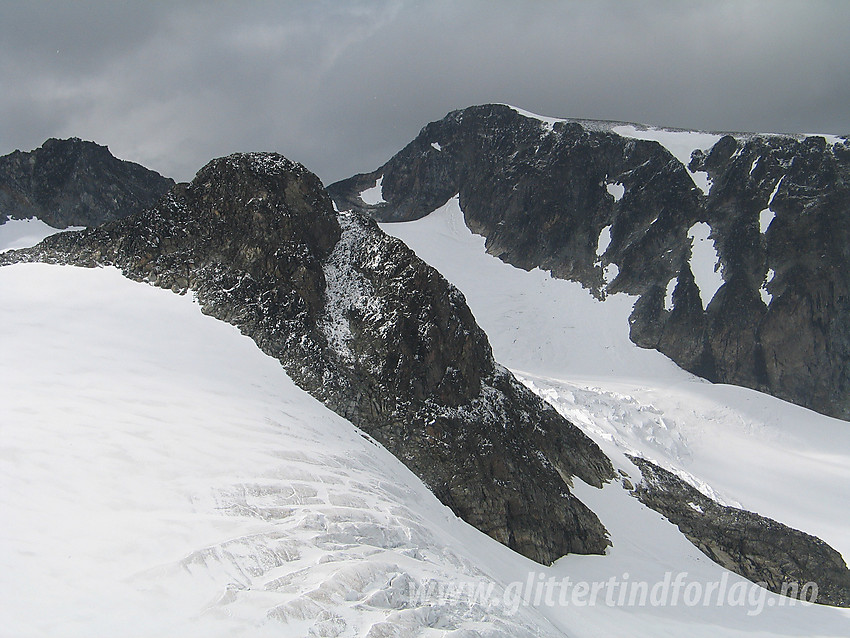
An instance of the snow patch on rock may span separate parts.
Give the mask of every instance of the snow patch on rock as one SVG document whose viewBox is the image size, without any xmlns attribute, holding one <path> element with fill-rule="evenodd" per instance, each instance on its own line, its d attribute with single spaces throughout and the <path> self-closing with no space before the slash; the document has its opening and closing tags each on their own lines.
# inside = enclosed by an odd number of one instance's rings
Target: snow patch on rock
<svg viewBox="0 0 850 638">
<path fill-rule="evenodd" d="M 609 194 L 613 196 L 615 202 L 619 202 L 622 198 L 624 194 L 625 190 L 625 186 L 620 183 L 606 183 L 606 189 Z"/>
<path fill-rule="evenodd" d="M 506 105 L 522 116 L 539 121 L 547 130 L 552 130 L 555 123 L 567 121 L 562 118 L 556 118 L 544 116 L 507 104 Z"/>
<path fill-rule="evenodd" d="M 376 185 L 361 192 L 360 194 L 360 198 L 366 205 L 376 205 L 385 203 L 383 196 L 382 186 L 383 176 L 377 179 Z"/>
<path fill-rule="evenodd" d="M 674 306 L 673 301 L 673 294 L 676 287 L 678 283 L 678 277 L 671 278 L 666 287 L 664 303 L 664 307 L 666 311 L 672 311 Z"/>
<path fill-rule="evenodd" d="M 710 240 L 711 228 L 706 222 L 697 222 L 688 231 L 688 237 L 692 240 L 691 256 L 689 262 L 703 305 L 703 309 L 707 307 L 717 291 L 724 283 L 722 275 L 720 262 L 714 241 Z"/>
<path fill-rule="evenodd" d="M 600 232 L 597 243 L 596 252 L 597 257 L 601 257 L 606 252 L 611 240 L 611 225 L 606 225 Z"/>
<path fill-rule="evenodd" d="M 779 179 L 768 199 L 768 206 L 760 212 L 759 219 L 760 231 L 763 235 L 765 233 L 775 217 L 775 213 L 772 209 L 772 205 L 778 191 L 784 179 L 784 174 L 783 177 Z"/>
<path fill-rule="evenodd" d="M 352 336 L 349 321 L 349 317 L 353 310 L 363 313 L 381 313 L 381 302 L 367 278 L 352 268 L 351 252 L 365 240 L 360 226 L 353 222 L 351 212 L 341 212 L 338 216 L 341 232 L 340 238 L 323 267 L 326 283 L 325 296 L 326 300 L 325 315 L 319 325 L 331 348 L 346 361 L 350 363 L 354 361 L 354 355 L 348 346 Z"/>
<path fill-rule="evenodd" d="M 769 307 L 769 306 L 772 301 L 772 294 L 768 290 L 768 286 L 773 280 L 775 276 L 775 271 L 769 267 L 765 280 L 759 290 L 760 295 L 765 305 Z"/>
</svg>

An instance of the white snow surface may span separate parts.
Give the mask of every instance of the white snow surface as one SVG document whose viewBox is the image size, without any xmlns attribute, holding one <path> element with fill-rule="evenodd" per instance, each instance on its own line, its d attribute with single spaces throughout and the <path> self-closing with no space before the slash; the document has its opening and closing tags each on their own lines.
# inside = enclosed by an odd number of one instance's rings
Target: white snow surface
<svg viewBox="0 0 850 638">
<path fill-rule="evenodd" d="M 411 582 L 448 586 L 468 581 L 493 586 L 496 597 L 505 589 L 499 578 L 523 576 L 534 565 L 459 520 L 385 449 L 295 386 L 279 365 L 233 327 L 201 314 L 191 299 L 122 278 L 118 271 L 29 264 L 0 268 L 3 367 L 0 373 L 0 513 L 0 628 L 4 636 L 338 636 L 442 635 L 469 630 L 523 636 L 558 635 L 539 611 L 481 605 L 457 592 L 453 599 L 409 602 L 404 593 Z"/>
<path fill-rule="evenodd" d="M 665 296 L 664 306 L 665 310 L 669 311 L 673 311 L 673 294 L 678 283 L 678 277 L 671 278 L 666 287 Z"/>
<path fill-rule="evenodd" d="M 537 120 L 543 124 L 545 128 L 551 130 L 556 122 L 569 121 L 563 118 L 557 118 L 540 115 L 509 104 L 504 104 L 526 118 Z"/>
<path fill-rule="evenodd" d="M 19 220 L 11 219 L 0 225 L 0 253 L 8 250 L 25 248 L 35 245 L 48 236 L 62 231 L 47 224 L 36 218 Z M 82 230 L 84 227 L 70 227 L 64 230 Z"/>
<path fill-rule="evenodd" d="M 688 231 L 688 236 L 692 242 L 691 255 L 689 263 L 696 284 L 699 290 L 703 308 L 707 308 L 714 295 L 724 282 L 721 272 L 721 265 L 714 241 L 710 239 L 711 228 L 706 222 L 696 222 Z"/>
<path fill-rule="evenodd" d="M 597 257 L 601 257 L 606 251 L 610 244 L 611 238 L 610 229 L 611 231 L 611 225 L 606 225 L 600 232 L 597 243 L 596 253 Z"/>
<path fill-rule="evenodd" d="M 760 232 L 764 235 L 775 217 L 775 213 L 769 208 L 761 210 L 759 217 Z"/>
<path fill-rule="evenodd" d="M 688 170 L 696 186 L 706 195 L 708 195 L 712 184 L 712 182 L 706 171 L 692 171 Z"/>
<path fill-rule="evenodd" d="M 622 198 L 625 192 L 625 188 L 623 184 L 619 183 L 606 183 L 606 188 L 607 192 L 613 196 L 615 202 L 619 202 Z"/>
<path fill-rule="evenodd" d="M 773 279 L 775 275 L 775 271 L 771 268 L 769 268 L 764 282 L 760 288 L 759 292 L 764 304 L 768 307 L 772 301 L 772 295 L 767 288 L 770 283 Z"/>
<path fill-rule="evenodd" d="M 771 208 L 774 199 L 778 191 L 785 176 L 783 175 L 777 182 L 771 194 L 768 199 L 768 206 L 760 212 L 759 220 L 760 226 L 760 231 L 763 235 L 765 233 L 775 217 L 775 213 Z"/>
<path fill-rule="evenodd" d="M 382 187 L 383 175 L 377 180 L 376 185 L 365 190 L 360 193 L 360 198 L 366 205 L 377 205 L 385 202 L 382 192 Z"/>
</svg>

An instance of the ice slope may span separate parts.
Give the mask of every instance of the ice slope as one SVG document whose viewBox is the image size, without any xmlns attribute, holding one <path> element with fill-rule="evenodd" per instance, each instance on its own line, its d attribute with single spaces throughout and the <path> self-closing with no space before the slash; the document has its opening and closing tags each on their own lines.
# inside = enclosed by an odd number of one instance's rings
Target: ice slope
<svg viewBox="0 0 850 638">
<path fill-rule="evenodd" d="M 434 636 L 471 628 L 521 636 L 556 635 L 540 612 L 472 604 L 462 597 L 411 603 L 406 593 L 410 583 L 484 582 L 500 594 L 506 572 L 526 572 L 532 564 L 453 517 L 400 462 L 354 427 L 294 386 L 277 363 L 231 326 L 202 315 L 189 298 L 126 280 L 114 269 L 89 270 L 47 265 L 20 265 L 0 269 L 0 389 L 0 634 L 6 636 L 297 636 L 412 635 L 425 627 Z"/>
<path fill-rule="evenodd" d="M 846 506 L 850 481 L 850 428 L 848 424 L 748 389 L 706 382 L 678 368 L 659 352 L 638 348 L 628 340 L 628 317 L 635 299 L 619 293 L 599 302 L 576 283 L 558 280 L 537 269 L 527 272 L 508 265 L 485 253 L 483 238 L 472 234 L 466 227 L 456 196 L 435 212 L 415 222 L 382 224 L 383 230 L 400 238 L 462 290 L 477 320 L 490 337 L 496 359 L 517 372 L 531 386 L 595 439 L 615 462 L 635 476 L 623 452 L 636 452 L 677 472 L 707 494 L 729 504 L 738 505 L 823 538 L 850 560 L 850 512 Z"/>
</svg>

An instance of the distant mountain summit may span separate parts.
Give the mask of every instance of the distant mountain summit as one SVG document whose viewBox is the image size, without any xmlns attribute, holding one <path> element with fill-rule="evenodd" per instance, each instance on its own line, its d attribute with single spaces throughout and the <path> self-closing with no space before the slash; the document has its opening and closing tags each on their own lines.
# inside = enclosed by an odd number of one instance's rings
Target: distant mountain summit
<svg viewBox="0 0 850 638">
<path fill-rule="evenodd" d="M 630 339 L 640 346 L 659 350 L 685 369 L 713 381 L 754 388 L 833 416 L 850 419 L 850 217 L 850 144 L 845 137 L 736 134 L 708 134 L 617 123 L 543 118 L 506 105 L 483 105 L 452 112 L 442 120 L 427 125 L 413 141 L 381 167 L 327 187 L 338 207 L 367 213 L 380 221 L 407 221 L 426 216 L 457 194 L 469 229 L 485 237 L 488 252 L 522 269 L 541 267 L 557 277 L 578 281 L 600 299 L 619 291 L 638 296 L 630 321 Z"/>
<path fill-rule="evenodd" d="M 56 228 L 65 228 L 69 226 L 94 226 L 130 215 L 150 206 L 173 185 L 174 181 L 140 165 L 115 158 L 105 146 L 75 138 L 62 140 L 49 138 L 41 147 L 30 152 L 16 151 L 0 158 L 0 225 L 8 219 L 37 218 Z"/>
</svg>

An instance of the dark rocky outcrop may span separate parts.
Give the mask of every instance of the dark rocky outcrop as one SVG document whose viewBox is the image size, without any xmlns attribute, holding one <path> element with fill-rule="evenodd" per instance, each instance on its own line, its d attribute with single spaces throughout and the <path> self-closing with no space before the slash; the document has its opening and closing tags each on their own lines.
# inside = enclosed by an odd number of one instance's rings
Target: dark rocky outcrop
<svg viewBox="0 0 850 638">
<path fill-rule="evenodd" d="M 823 137 L 725 135 L 710 149 L 695 152 L 687 168 L 661 144 L 617 135 L 614 123 L 563 121 L 550 124 L 521 114 L 508 106 L 488 105 L 460 110 L 426 126 L 415 140 L 378 169 L 327 187 L 339 208 L 366 212 L 381 221 L 413 220 L 428 214 L 457 193 L 469 229 L 486 237 L 487 251 L 524 270 L 540 266 L 558 277 L 579 281 L 599 298 L 619 291 L 638 296 L 630 324 L 632 341 L 643 347 L 658 349 L 684 368 L 709 379 L 754 388 L 833 416 L 850 419 L 850 235 L 850 143 L 827 144 Z M 688 232 L 699 222 L 709 224 L 724 282 L 708 304 L 703 303 L 690 266 L 693 242 Z M 384 202 L 368 206 L 358 195 L 381 178 Z M 691 172 L 704 171 L 712 181 L 708 196 L 696 187 Z M 595 254 L 601 231 L 609 226 L 611 240 L 603 255 Z M 776 217 L 762 233 L 760 217 L 768 207 Z M 608 192 L 611 185 L 621 185 L 624 193 L 618 199 Z M 674 287 L 672 308 L 665 302 L 668 286 Z"/>
<path fill-rule="evenodd" d="M 0 255 L 0 265 L 25 261 L 48 261 L 83 266 L 116 265 L 128 277 L 180 292 L 192 290 L 204 312 L 237 326 L 271 356 L 277 357 L 296 383 L 378 440 L 413 470 L 459 516 L 506 545 L 539 562 L 550 563 L 567 552 L 601 553 L 609 544 L 603 525 L 569 490 L 573 475 L 597 487 L 614 475 L 610 462 L 591 440 L 494 362 L 487 337 L 475 322 L 462 294 L 398 240 L 386 236 L 371 219 L 356 213 L 337 214 L 319 179 L 302 167 L 274 154 L 239 154 L 211 161 L 190 184 L 178 184 L 150 210 L 96 228 L 53 235 L 34 248 Z"/>
<path fill-rule="evenodd" d="M 0 225 L 8 219 L 23 219 L 35 217 L 56 228 L 66 228 L 70 226 L 95 226 L 108 221 L 128 216 L 152 205 L 174 184 L 173 180 L 162 176 L 137 164 L 115 158 L 105 146 L 73 138 L 64 140 L 49 139 L 41 147 L 30 152 L 16 151 L 0 158 Z"/>
<path fill-rule="evenodd" d="M 720 505 L 704 495 L 675 475 L 642 458 L 629 456 L 642 472 L 642 479 L 632 492 L 640 501 L 675 524 L 691 542 L 716 563 L 774 592 L 798 597 L 802 593 L 812 593 L 803 586 L 811 581 L 817 585 L 817 603 L 846 607 L 850 606 L 850 571 L 839 553 L 820 539 L 749 511 Z"/>
</svg>

